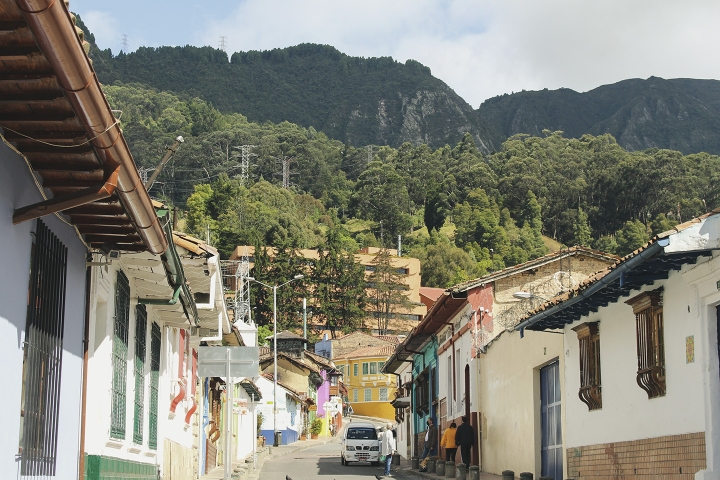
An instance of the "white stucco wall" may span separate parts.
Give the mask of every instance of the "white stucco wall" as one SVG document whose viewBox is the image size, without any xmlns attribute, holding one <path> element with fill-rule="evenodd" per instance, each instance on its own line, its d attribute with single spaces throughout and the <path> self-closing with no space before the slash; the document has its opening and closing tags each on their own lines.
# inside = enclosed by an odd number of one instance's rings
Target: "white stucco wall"
<svg viewBox="0 0 720 480">
<path fill-rule="evenodd" d="M 504 470 L 512 470 L 516 472 L 533 472 L 536 477 L 540 477 L 541 459 L 540 431 L 541 427 L 540 394 L 540 368 L 558 359 L 560 372 L 563 368 L 563 335 L 549 333 L 526 331 L 523 339 L 518 332 L 506 332 L 499 336 L 478 359 L 480 386 L 480 411 L 482 418 L 482 469 L 486 472 L 499 474 Z M 561 372 L 561 397 L 564 401 L 566 397 Z"/>
<path fill-rule="evenodd" d="M 668 280 L 659 281 L 643 290 L 648 291 L 664 286 L 663 305 L 667 392 L 665 396 L 652 399 L 636 383 L 637 361 L 635 319 L 631 306 L 625 304 L 623 298 L 565 328 L 565 343 L 566 361 L 565 365 L 566 405 L 566 423 L 574 427 L 566 432 L 566 448 L 705 431 L 705 410 L 704 373 L 708 364 L 708 348 L 696 348 L 700 345 L 707 344 L 708 326 L 706 321 L 701 322 L 693 310 L 696 295 L 679 272 L 671 272 Z M 587 406 L 577 398 L 580 383 L 578 342 L 576 334 L 571 328 L 588 321 L 599 321 L 601 353 L 602 409 L 589 412 Z M 695 362 L 686 364 L 686 336 L 695 336 Z M 629 299 L 641 292 L 632 291 Z"/>
<path fill-rule="evenodd" d="M 25 336 L 31 246 L 32 242 L 31 231 L 35 230 L 36 221 L 29 221 L 16 225 L 12 225 L 12 216 L 15 209 L 43 200 L 23 159 L 0 141 L 0 160 L 4 170 L 0 178 L 0 244 L 4 248 L 0 257 L 0 356 L 2 363 L 5 392 L 0 398 L 0 423 L 3 427 L 3 433 L 0 437 L 0 470 L 6 477 L 19 478 L 20 464 L 17 458 L 20 427 L 20 395 L 22 379 L 23 344 Z M 56 478 L 76 478 L 78 467 L 80 412 L 82 381 L 82 344 L 85 312 L 85 249 L 74 229 L 52 214 L 41 219 L 68 249 L 64 332 L 57 451 Z"/>
</svg>

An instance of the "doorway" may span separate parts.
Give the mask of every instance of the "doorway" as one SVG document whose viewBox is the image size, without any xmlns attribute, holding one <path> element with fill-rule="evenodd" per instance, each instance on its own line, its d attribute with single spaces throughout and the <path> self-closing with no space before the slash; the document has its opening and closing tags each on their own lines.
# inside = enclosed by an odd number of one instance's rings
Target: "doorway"
<svg viewBox="0 0 720 480">
<path fill-rule="evenodd" d="M 541 475 L 551 477 L 557 480 L 563 480 L 563 453 L 561 423 L 560 369 L 559 362 L 556 361 L 540 369 L 541 411 Z"/>
</svg>

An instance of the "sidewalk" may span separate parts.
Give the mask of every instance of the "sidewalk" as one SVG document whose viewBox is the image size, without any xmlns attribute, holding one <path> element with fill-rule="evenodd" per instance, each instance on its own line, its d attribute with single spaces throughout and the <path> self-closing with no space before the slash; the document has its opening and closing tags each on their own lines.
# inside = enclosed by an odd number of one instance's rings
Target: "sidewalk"
<svg viewBox="0 0 720 480">
<path fill-rule="evenodd" d="M 391 472 L 392 473 L 396 471 L 401 472 L 404 474 L 409 474 L 435 480 L 447 477 L 443 476 L 438 476 L 436 473 L 422 472 L 412 469 L 412 460 L 402 459 L 400 465 L 392 465 Z M 480 480 L 501 480 L 503 476 L 480 472 L 479 477 Z M 469 478 L 468 474 L 467 478 Z"/>
<path fill-rule="evenodd" d="M 266 446 L 257 451 L 257 467 L 253 468 L 252 461 L 252 457 L 234 461 L 232 465 L 231 479 L 236 480 L 256 480 L 266 460 L 293 454 L 300 451 L 335 441 L 339 441 L 339 437 L 319 437 L 321 438 L 299 441 L 295 442 L 291 444 L 278 446 L 279 447 Z M 224 466 L 222 465 L 210 471 L 203 479 L 212 480 L 220 480 L 224 479 Z"/>
</svg>

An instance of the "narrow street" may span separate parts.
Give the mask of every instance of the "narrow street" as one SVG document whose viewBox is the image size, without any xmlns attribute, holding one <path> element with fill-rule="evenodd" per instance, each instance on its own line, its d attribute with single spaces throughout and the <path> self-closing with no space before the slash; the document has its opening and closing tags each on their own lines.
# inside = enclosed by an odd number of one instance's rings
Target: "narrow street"
<svg viewBox="0 0 720 480">
<path fill-rule="evenodd" d="M 328 477 L 335 479 L 343 478 L 349 480 L 375 478 L 376 474 L 380 477 L 383 473 L 380 466 L 375 467 L 369 464 L 363 465 L 352 464 L 348 466 L 342 466 L 340 460 L 340 439 L 336 441 L 308 449 L 295 454 L 268 460 L 263 466 L 259 476 L 259 480 L 285 480 L 287 475 L 293 480 L 311 480 L 319 476 Z M 394 478 L 413 479 L 423 478 L 406 471 L 396 471 L 392 471 Z"/>
</svg>

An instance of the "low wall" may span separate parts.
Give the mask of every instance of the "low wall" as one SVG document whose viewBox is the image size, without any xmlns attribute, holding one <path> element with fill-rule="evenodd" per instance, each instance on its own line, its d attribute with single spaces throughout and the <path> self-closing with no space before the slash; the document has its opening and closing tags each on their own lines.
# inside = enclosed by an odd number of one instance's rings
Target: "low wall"
<svg viewBox="0 0 720 480">
<path fill-rule="evenodd" d="M 706 469 L 706 455 L 705 432 L 666 436 L 632 441 L 601 444 L 567 449 L 568 476 L 577 480 L 598 477 L 631 479 L 638 478 L 682 478 L 693 479 L 696 472 Z"/>
</svg>

